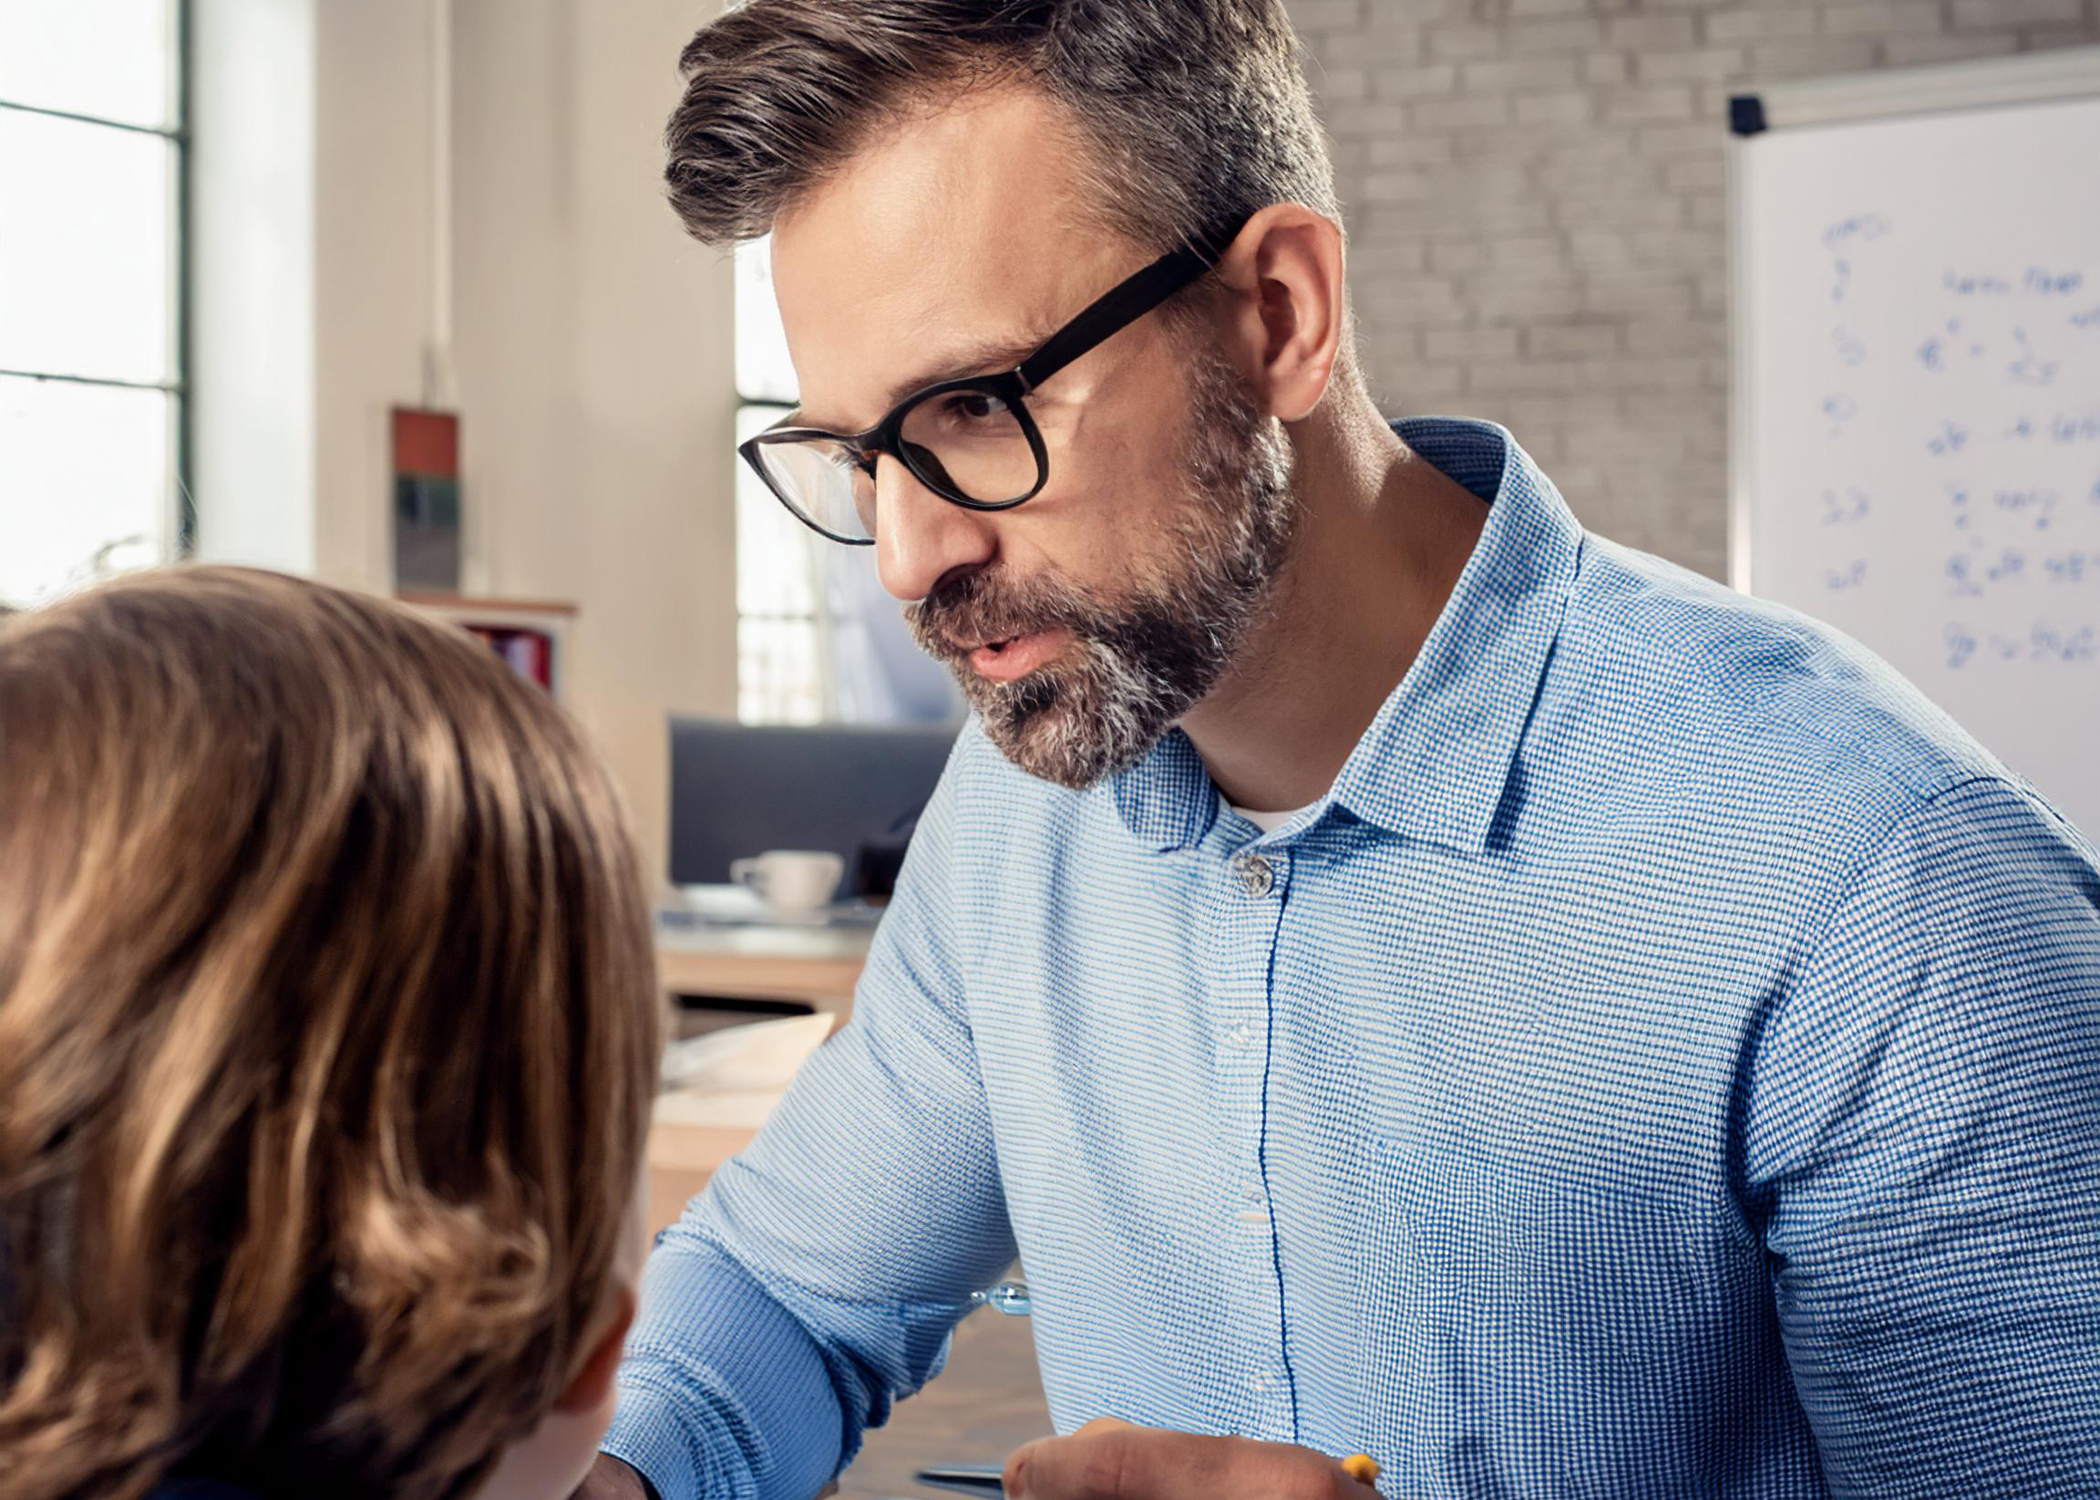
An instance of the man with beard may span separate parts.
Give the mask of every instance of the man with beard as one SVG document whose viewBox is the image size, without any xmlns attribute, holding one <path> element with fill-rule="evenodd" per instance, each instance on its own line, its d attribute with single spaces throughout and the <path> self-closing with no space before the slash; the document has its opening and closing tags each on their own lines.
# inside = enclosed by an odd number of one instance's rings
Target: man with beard
<svg viewBox="0 0 2100 1500">
<path fill-rule="evenodd" d="M 978 711 L 922 824 L 845 1031 L 817 1054 L 753 1149 L 728 1165 L 656 1249 L 595 1494 L 808 1497 L 939 1363 L 972 1293 L 1022 1256 L 1055 1436 L 1013 1456 L 1008 1486 L 1031 1497 L 1362 1496 L 1337 1457 L 1364 1449 L 1404 1495 L 2071 1495 L 2100 1490 L 2100 869 L 2082 837 L 1874 658 L 1823 628 L 1587 534 L 1507 432 L 1480 422 L 1382 419 L 1355 373 L 1332 177 L 1279 0 L 750 0 L 697 35 L 670 137 L 673 202 L 707 243 L 772 231 L 776 285 L 804 404 L 745 453 L 790 510 L 837 542 L 861 545 Z"/>
</svg>

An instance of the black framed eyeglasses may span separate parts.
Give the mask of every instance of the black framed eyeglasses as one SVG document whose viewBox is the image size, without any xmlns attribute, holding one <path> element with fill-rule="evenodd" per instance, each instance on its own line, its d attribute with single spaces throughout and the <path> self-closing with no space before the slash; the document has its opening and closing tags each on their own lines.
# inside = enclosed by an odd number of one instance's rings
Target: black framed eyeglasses
<svg viewBox="0 0 2100 1500">
<path fill-rule="evenodd" d="M 1010 371 L 942 381 L 910 394 L 873 427 L 855 435 L 777 424 L 742 443 L 737 451 L 793 515 L 824 536 L 849 545 L 871 545 L 874 539 L 876 463 L 884 453 L 896 458 L 918 481 L 953 504 L 979 511 L 1009 510 L 1036 496 L 1048 482 L 1049 452 L 1025 398 L 1045 381 L 1210 271 L 1244 226 L 1243 219 L 1189 242 L 1143 268 L 1097 299 Z"/>
</svg>

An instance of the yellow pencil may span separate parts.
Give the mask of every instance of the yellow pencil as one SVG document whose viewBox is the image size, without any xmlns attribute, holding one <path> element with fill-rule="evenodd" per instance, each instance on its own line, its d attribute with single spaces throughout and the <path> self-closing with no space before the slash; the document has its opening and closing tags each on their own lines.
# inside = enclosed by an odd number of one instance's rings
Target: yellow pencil
<svg viewBox="0 0 2100 1500">
<path fill-rule="evenodd" d="M 1359 1453 L 1342 1460 L 1343 1469 L 1361 1483 L 1368 1486 L 1374 1486 L 1381 1472 L 1380 1467 L 1377 1462 L 1367 1455 Z"/>
</svg>

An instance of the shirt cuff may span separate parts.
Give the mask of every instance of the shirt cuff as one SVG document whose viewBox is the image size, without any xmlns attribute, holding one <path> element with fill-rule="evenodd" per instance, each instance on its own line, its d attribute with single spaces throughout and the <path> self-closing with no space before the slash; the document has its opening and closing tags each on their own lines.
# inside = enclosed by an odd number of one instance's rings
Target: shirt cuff
<svg viewBox="0 0 2100 1500">
<path fill-rule="evenodd" d="M 729 1256 L 701 1242 L 661 1247 L 645 1273 L 640 1320 L 628 1342 L 615 1417 L 601 1448 L 636 1469 L 662 1500 L 724 1500 L 735 1495 L 802 1500 L 830 1481 L 843 1454 L 839 1396 L 811 1333 Z"/>
<path fill-rule="evenodd" d="M 699 1495 L 703 1458 L 686 1436 L 675 1399 L 623 1379 L 618 1400 L 618 1414 L 602 1442 L 601 1451 L 627 1464 L 639 1477 L 650 1500 L 665 1500 L 666 1486 L 677 1495 Z"/>
</svg>

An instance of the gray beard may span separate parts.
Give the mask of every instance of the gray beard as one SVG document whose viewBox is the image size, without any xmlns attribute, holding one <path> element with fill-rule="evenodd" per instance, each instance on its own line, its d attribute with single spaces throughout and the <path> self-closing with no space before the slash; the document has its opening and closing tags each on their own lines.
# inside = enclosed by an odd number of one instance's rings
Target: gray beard
<svg viewBox="0 0 2100 1500">
<path fill-rule="evenodd" d="M 1019 769 L 1067 788 L 1084 789 L 1134 766 L 1218 683 L 1273 602 L 1277 578 L 1289 552 L 1295 514 L 1291 448 L 1279 422 L 1259 415 L 1235 370 L 1215 354 L 1204 353 L 1192 369 L 1191 427 L 1182 454 L 1188 494 L 1169 526 L 1173 543 L 1125 597 L 1105 601 L 1050 573 L 1023 581 L 983 572 L 960 577 L 904 610 L 920 646 L 949 665 L 988 736 Z M 979 675 L 952 642 L 1006 638 L 1059 625 L 1071 629 L 1077 641 L 1060 659 L 1014 682 L 993 682 Z"/>
</svg>

